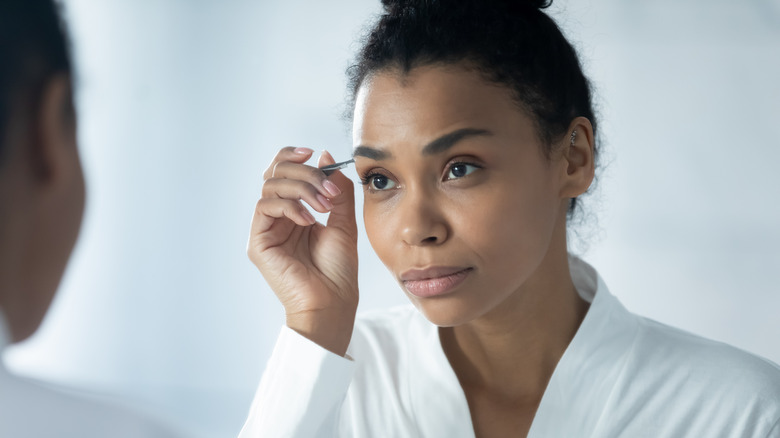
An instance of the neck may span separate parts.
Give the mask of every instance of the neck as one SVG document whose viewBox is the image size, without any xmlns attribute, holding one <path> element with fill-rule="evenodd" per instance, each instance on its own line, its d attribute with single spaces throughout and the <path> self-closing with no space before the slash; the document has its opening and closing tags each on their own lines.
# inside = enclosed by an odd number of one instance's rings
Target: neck
<svg viewBox="0 0 780 438">
<path fill-rule="evenodd" d="M 461 326 L 440 329 L 442 346 L 464 389 L 475 389 L 492 393 L 515 400 L 540 400 L 558 362 L 574 336 L 590 305 L 579 296 L 571 279 L 564 243 L 563 250 L 549 255 L 540 268 L 529 281 L 499 306 L 481 317 Z"/>
</svg>

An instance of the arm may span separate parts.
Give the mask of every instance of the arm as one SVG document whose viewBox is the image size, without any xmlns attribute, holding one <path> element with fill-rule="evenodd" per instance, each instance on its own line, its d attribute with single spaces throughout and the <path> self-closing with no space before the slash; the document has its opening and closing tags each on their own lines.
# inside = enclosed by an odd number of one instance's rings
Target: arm
<svg viewBox="0 0 780 438">
<path fill-rule="evenodd" d="M 354 208 L 354 189 L 351 181 L 339 172 L 326 176 L 320 169 L 302 164 L 311 156 L 312 151 L 304 148 L 284 148 L 278 154 L 264 175 L 263 194 L 255 209 L 247 251 L 249 256 L 285 308 L 286 322 L 260 384 L 248 419 L 241 436 L 307 437 L 322 436 L 323 428 L 335 430 L 339 410 L 350 382 L 354 364 L 344 357 L 351 338 L 358 301 L 357 272 L 357 231 Z M 317 224 L 302 202 L 322 213 L 329 213 L 327 225 Z M 320 158 L 319 166 L 331 164 L 334 160 L 326 153 Z"/>
<path fill-rule="evenodd" d="M 336 436 L 336 429 L 341 406 L 352 378 L 355 365 L 353 361 L 335 354 L 317 345 L 288 327 L 283 327 L 261 381 L 251 408 L 249 416 L 238 438 L 261 437 L 321 437 Z"/>
</svg>

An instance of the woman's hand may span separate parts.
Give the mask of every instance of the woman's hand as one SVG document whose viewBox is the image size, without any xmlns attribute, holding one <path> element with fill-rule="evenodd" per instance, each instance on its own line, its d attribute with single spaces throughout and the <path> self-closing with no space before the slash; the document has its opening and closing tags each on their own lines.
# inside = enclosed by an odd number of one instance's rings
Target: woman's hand
<svg viewBox="0 0 780 438">
<path fill-rule="evenodd" d="M 310 149 L 288 147 L 281 149 L 265 173 L 262 196 L 257 204 L 252 222 L 247 252 L 285 308 L 288 326 L 330 351 L 343 356 L 350 341 L 358 302 L 358 283 L 357 232 L 353 183 L 339 171 L 327 177 L 317 168 L 304 165 L 314 152 Z M 327 225 L 318 224 L 302 202 L 306 202 L 316 211 L 329 214 Z M 320 157 L 318 167 L 334 163 L 333 158 L 326 152 Z"/>
</svg>

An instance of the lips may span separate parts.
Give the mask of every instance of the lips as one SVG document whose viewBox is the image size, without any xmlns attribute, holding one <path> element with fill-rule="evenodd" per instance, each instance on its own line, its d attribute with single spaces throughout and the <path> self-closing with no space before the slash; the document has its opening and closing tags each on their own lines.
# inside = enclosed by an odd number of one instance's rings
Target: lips
<svg viewBox="0 0 780 438">
<path fill-rule="evenodd" d="M 410 270 L 403 273 L 400 278 L 405 288 L 412 294 L 421 298 L 427 298 L 444 295 L 451 292 L 466 279 L 473 270 L 473 268 L 456 267 L 433 267 L 431 268 Z"/>
</svg>

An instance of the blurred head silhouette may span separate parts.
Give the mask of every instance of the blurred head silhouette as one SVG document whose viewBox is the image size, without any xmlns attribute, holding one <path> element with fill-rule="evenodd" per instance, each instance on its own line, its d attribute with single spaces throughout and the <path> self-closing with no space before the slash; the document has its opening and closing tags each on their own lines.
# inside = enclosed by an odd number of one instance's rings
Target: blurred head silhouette
<svg viewBox="0 0 780 438">
<path fill-rule="evenodd" d="M 71 85 L 71 66 L 67 41 L 56 5 L 50 0 L 1 0 L 0 5 L 0 306 L 13 342 L 21 341 L 33 334 L 41 323 L 58 286 L 77 237 L 83 215 L 85 196 L 84 180 L 76 144 L 76 124 Z"/>
</svg>

